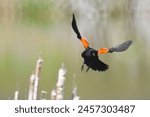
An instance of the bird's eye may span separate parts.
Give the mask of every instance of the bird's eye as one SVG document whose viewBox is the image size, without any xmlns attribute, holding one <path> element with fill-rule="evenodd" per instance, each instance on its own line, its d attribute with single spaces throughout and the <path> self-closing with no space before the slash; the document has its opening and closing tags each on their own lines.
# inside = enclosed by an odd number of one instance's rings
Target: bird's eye
<svg viewBox="0 0 150 117">
<path fill-rule="evenodd" d="M 95 53 L 93 51 L 92 55 L 95 56 Z"/>
</svg>

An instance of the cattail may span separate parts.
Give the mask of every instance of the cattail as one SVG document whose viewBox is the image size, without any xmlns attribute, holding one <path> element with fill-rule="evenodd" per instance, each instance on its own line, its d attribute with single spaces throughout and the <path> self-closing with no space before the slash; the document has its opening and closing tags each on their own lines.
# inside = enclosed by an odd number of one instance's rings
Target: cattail
<svg viewBox="0 0 150 117">
<path fill-rule="evenodd" d="M 14 100 L 18 100 L 19 91 L 15 91 L 15 93 Z"/>
<path fill-rule="evenodd" d="M 62 100 L 64 97 L 64 87 L 65 75 L 67 71 L 65 67 L 64 68 L 64 64 L 62 64 L 60 70 L 59 68 L 58 76 L 58 80 L 56 86 L 56 100 Z"/>
<path fill-rule="evenodd" d="M 28 96 L 28 100 L 33 100 L 33 96 L 34 88 L 35 76 L 33 73 L 30 78 L 29 93 Z"/>
<path fill-rule="evenodd" d="M 79 100 L 80 98 L 77 94 L 77 86 L 75 86 L 72 91 L 72 94 L 71 99 L 74 100 Z"/>
<path fill-rule="evenodd" d="M 34 85 L 34 89 L 33 96 L 33 100 L 36 100 L 37 99 L 38 87 L 39 79 L 42 66 L 43 61 L 40 57 L 37 61 L 35 72 L 35 78 L 34 82 L 35 80 Z"/>
<path fill-rule="evenodd" d="M 40 57 L 37 61 L 35 72 L 35 75 L 39 77 L 40 77 L 40 74 L 42 66 L 43 61 Z"/>
<path fill-rule="evenodd" d="M 40 74 L 42 66 L 43 61 L 40 57 L 37 61 L 36 68 L 35 69 L 35 73 L 31 75 L 30 80 L 29 92 L 28 96 L 28 100 L 36 100 L 37 99 L 38 87 Z"/>
<path fill-rule="evenodd" d="M 75 84 L 76 75 L 74 73 L 73 78 L 73 88 L 71 98 L 73 100 L 79 100 L 80 97 L 77 95 L 77 86 Z"/>
<path fill-rule="evenodd" d="M 56 90 L 54 88 L 51 92 L 51 100 L 56 100 Z"/>
<path fill-rule="evenodd" d="M 41 95 L 40 99 L 42 100 L 46 100 L 45 95 L 46 94 L 48 93 L 45 91 L 41 91 Z"/>
</svg>

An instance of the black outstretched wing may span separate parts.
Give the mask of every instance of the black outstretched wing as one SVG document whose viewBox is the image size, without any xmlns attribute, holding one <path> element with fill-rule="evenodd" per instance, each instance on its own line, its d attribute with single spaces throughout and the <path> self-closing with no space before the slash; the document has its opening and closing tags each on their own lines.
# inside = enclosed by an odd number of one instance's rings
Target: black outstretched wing
<svg viewBox="0 0 150 117">
<path fill-rule="evenodd" d="M 74 15 L 73 13 L 72 23 L 72 27 L 76 34 L 77 34 L 77 38 L 80 39 L 82 38 L 77 26 L 76 20 Z"/>
<path fill-rule="evenodd" d="M 103 62 L 99 59 L 95 59 L 97 58 L 90 60 L 85 60 L 85 64 L 90 68 L 93 70 L 98 71 L 96 70 L 101 71 L 105 71 L 110 68 L 109 67 L 109 66 Z"/>
<path fill-rule="evenodd" d="M 105 71 L 109 69 L 109 66 L 100 60 L 98 59 L 96 62 L 95 60 L 96 70 L 104 72 L 102 71 Z M 90 67 L 94 70 L 95 67 Z M 94 65 L 94 64 L 93 63 L 93 65 Z"/>
<path fill-rule="evenodd" d="M 132 43 L 134 41 L 131 40 L 129 40 L 115 47 L 110 48 L 109 51 L 110 53 L 115 52 L 121 52 L 127 50 Z"/>
</svg>

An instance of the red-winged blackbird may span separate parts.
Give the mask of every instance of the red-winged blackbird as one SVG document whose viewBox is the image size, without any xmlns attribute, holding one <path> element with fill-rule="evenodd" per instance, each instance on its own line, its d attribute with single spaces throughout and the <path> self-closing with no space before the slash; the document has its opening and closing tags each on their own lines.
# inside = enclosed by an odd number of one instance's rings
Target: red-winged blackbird
<svg viewBox="0 0 150 117">
<path fill-rule="evenodd" d="M 77 26 L 76 21 L 74 14 L 73 13 L 72 26 L 73 29 L 77 35 L 77 37 L 81 42 L 83 45 L 85 49 L 85 50 L 82 54 L 82 56 L 84 60 L 83 64 L 81 68 L 81 71 L 84 70 L 84 64 L 88 65 L 87 66 L 87 68 L 86 73 L 89 69 L 90 68 L 96 71 L 98 70 L 99 71 L 104 71 L 108 69 L 109 67 L 108 65 L 104 63 L 99 59 L 98 54 L 102 54 L 116 52 L 120 52 L 124 51 L 132 44 L 132 40 L 129 40 L 115 47 L 109 48 L 100 48 L 99 50 L 95 50 L 95 49 L 89 47 L 89 44 L 87 40 L 85 39 L 87 38 L 82 37 L 79 31 Z"/>
</svg>

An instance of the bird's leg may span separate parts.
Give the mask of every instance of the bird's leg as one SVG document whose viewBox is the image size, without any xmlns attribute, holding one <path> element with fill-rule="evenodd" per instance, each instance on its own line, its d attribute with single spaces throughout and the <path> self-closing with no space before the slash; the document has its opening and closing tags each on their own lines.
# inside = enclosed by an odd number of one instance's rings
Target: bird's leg
<svg viewBox="0 0 150 117">
<path fill-rule="evenodd" d="M 88 67 L 86 71 L 87 73 L 90 67 Z"/>
<path fill-rule="evenodd" d="M 81 67 L 81 73 L 84 69 L 84 62 Z"/>
</svg>

